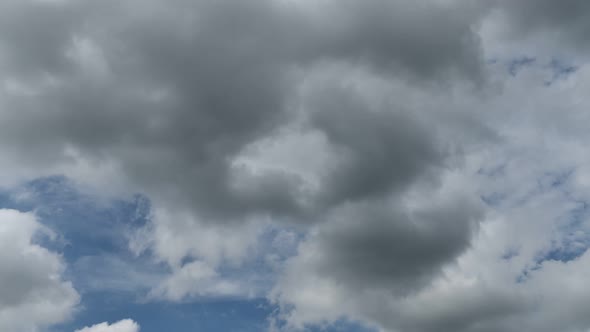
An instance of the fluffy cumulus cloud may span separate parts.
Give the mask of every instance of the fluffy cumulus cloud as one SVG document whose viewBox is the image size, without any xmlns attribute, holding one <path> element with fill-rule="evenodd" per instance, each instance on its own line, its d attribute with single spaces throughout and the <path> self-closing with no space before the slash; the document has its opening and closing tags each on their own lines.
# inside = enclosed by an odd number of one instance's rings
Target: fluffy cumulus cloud
<svg viewBox="0 0 590 332">
<path fill-rule="evenodd" d="M 52 232 L 39 224 L 33 214 L 1 209 L 0 214 L 0 282 L 0 330 L 20 332 L 34 332 L 53 324 L 58 323 L 70 317 L 79 301 L 79 295 L 69 282 L 63 280 L 62 276 L 65 267 L 59 255 L 38 245 L 35 240 L 40 236 L 52 236 Z"/>
<path fill-rule="evenodd" d="M 495 1 L 476 3 L 457 0 L 404 1 L 400 0 L 221 0 L 27 1 L 7 0 L 0 3 L 0 168 L 0 186 L 9 187 L 29 179 L 56 174 L 65 175 L 85 190 L 112 198 L 139 192 L 149 198 L 152 208 L 149 222 L 127 234 L 130 250 L 165 266 L 167 273 L 150 291 L 146 300 L 188 301 L 201 297 L 265 296 L 277 306 L 270 329 L 289 331 L 351 319 L 382 331 L 408 332 L 421 331 L 587 331 L 590 323 L 583 310 L 590 302 L 584 283 L 588 276 L 586 248 L 590 245 L 588 214 L 590 162 L 585 153 L 589 105 L 585 95 L 590 79 L 586 41 L 590 10 L 585 1 Z M 0 224 L 23 237 L 6 251 L 0 277 L 12 285 L 0 299 L 0 324 L 19 324 L 7 310 L 39 311 L 39 321 L 23 325 L 26 331 L 63 320 L 77 299 L 76 292 L 59 277 L 63 267 L 59 257 L 30 241 L 39 226 L 31 216 L 6 211 L 6 215 L 30 222 Z M 112 324 L 102 323 L 79 331 L 138 331 L 138 324 L 127 320 Z M 58 303 L 37 308 L 34 296 Z M 6 325 L 11 331 L 22 325 Z"/>
<path fill-rule="evenodd" d="M 130 319 L 126 319 L 110 324 L 105 322 L 88 327 L 83 328 L 75 331 L 76 332 L 140 332 L 140 327 L 137 323 Z"/>
</svg>

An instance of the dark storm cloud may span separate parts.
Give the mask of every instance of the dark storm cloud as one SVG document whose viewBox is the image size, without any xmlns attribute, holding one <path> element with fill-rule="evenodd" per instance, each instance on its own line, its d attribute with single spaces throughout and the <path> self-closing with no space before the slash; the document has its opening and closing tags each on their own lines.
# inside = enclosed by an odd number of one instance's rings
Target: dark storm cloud
<svg viewBox="0 0 590 332">
<path fill-rule="evenodd" d="M 39 2 L 11 1 L 3 4 L 1 47 L 5 78 L 39 91 L 34 96 L 6 95 L 2 97 L 2 144 L 25 162 L 43 164 L 67 160 L 65 147 L 73 147 L 92 162 L 107 160 L 115 163 L 130 181 L 156 198 L 189 208 L 203 216 L 219 220 L 240 218 L 250 213 L 268 213 L 278 215 L 299 215 L 304 209 L 298 202 L 303 194 L 296 179 L 284 178 L 278 173 L 251 184 L 248 197 L 235 192 L 230 182 L 231 160 L 248 144 L 268 135 L 292 118 L 288 110 L 296 87 L 295 69 L 302 70 L 315 63 L 342 61 L 392 75 L 404 75 L 433 81 L 453 73 L 477 81 L 481 75 L 479 45 L 471 26 L 472 9 L 463 14 L 454 6 L 410 4 L 399 1 L 326 1 L 317 6 L 260 0 L 256 1 L 109 1 L 98 4 L 90 1 Z M 437 158 L 428 141 L 412 131 L 412 124 L 403 131 L 405 119 L 379 114 L 381 125 L 367 138 L 359 131 L 372 128 L 362 118 L 356 133 L 329 123 L 332 116 L 336 121 L 357 120 L 356 110 L 333 107 L 317 117 L 318 127 L 348 151 L 350 162 L 333 177 L 348 180 L 336 187 L 337 180 L 327 182 L 336 200 L 357 199 L 386 192 L 393 181 L 420 170 Z M 378 169 L 363 169 L 363 158 L 383 165 Z M 92 72 L 91 65 L 99 66 L 103 73 Z M 393 140 L 396 151 L 388 151 Z"/>
<path fill-rule="evenodd" d="M 319 260 L 316 267 L 320 274 L 346 284 L 349 289 L 377 289 L 397 295 L 405 295 L 427 284 L 439 271 L 441 266 L 452 261 L 469 246 L 473 234 L 481 217 L 481 210 L 477 205 L 464 197 L 452 197 L 452 201 L 438 202 L 415 212 L 397 202 L 374 202 L 357 206 L 346 206 L 334 216 L 335 222 L 326 224 L 320 231 L 317 239 Z"/>
<path fill-rule="evenodd" d="M 489 332 L 496 331 L 509 332 L 523 331 L 523 326 L 519 318 L 531 313 L 532 302 L 516 293 L 510 293 L 502 289 L 494 290 L 489 289 L 484 291 L 478 290 L 472 290 L 468 292 L 456 292 L 444 305 L 454 309 L 433 313 L 415 312 L 414 316 L 399 318 L 395 322 L 388 312 L 377 308 L 372 312 L 377 320 L 388 323 L 392 326 L 400 326 L 401 331 L 414 332 Z"/>
<path fill-rule="evenodd" d="M 362 97 L 351 88 L 339 87 L 319 89 L 311 98 L 309 107 L 314 110 L 310 120 L 312 126 L 322 131 L 337 152 L 340 160 L 336 167 L 327 171 L 324 180 L 322 198 L 330 204 L 381 197 L 394 190 L 399 190 L 411 183 L 419 176 L 442 165 L 445 154 L 437 143 L 433 130 L 429 131 L 423 124 L 412 118 L 412 114 L 402 109 L 404 105 L 381 105 Z"/>
<path fill-rule="evenodd" d="M 0 66 L 3 75 L 24 75 L 42 72 L 54 72 L 65 69 L 68 65 L 63 53 L 68 44 L 73 33 L 83 17 L 78 15 L 82 14 L 74 8 L 70 7 L 55 6 L 49 3 L 35 3 L 7 0 L 0 3 L 0 51 L 1 57 Z"/>
<path fill-rule="evenodd" d="M 500 10 L 507 16 L 511 31 L 515 37 L 520 38 L 533 34 L 543 35 L 546 42 L 554 42 L 563 47 L 574 49 L 580 49 L 584 50 L 589 47 L 586 36 L 590 33 L 590 3 L 582 0 L 570 0 L 560 1 L 542 0 L 538 1 L 530 0 L 511 1 L 503 0 L 498 2 Z M 559 50 L 562 52 L 572 50 Z"/>
<path fill-rule="evenodd" d="M 317 9 L 321 12 L 314 23 L 315 33 L 319 38 L 311 41 L 316 48 L 315 55 L 326 56 L 361 61 L 379 71 L 392 71 L 398 74 L 431 78 L 440 75 L 457 74 L 479 79 L 482 74 L 479 39 L 472 26 L 484 8 L 473 5 L 460 5 L 452 2 L 446 5 L 429 2 L 413 2 L 394 0 L 376 0 L 364 1 L 347 0 L 318 2 Z M 428 25 L 420 24 L 429 21 Z"/>
</svg>

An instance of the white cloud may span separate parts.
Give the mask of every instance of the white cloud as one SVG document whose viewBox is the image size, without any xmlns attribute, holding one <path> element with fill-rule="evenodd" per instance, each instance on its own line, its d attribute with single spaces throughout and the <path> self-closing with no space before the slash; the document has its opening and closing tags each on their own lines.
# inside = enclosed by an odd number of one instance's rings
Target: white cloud
<svg viewBox="0 0 590 332">
<path fill-rule="evenodd" d="M 0 211 L 0 286 L 0 331 L 27 332 L 38 331 L 42 328 L 57 323 L 62 322 L 70 317 L 79 301 L 79 295 L 69 282 L 62 280 L 62 274 L 65 267 L 61 257 L 57 254 L 34 243 L 36 237 L 44 234 L 51 236 L 51 232 L 38 223 L 33 214 L 4 209 Z"/>
<path fill-rule="evenodd" d="M 196 261 L 186 264 L 173 272 L 173 274 L 150 293 L 150 298 L 163 299 L 173 301 L 181 301 L 185 299 L 208 297 L 233 296 L 248 296 L 248 290 L 237 281 L 225 280 L 210 266 L 203 262 Z"/>
<path fill-rule="evenodd" d="M 83 328 L 75 331 L 76 332 L 139 332 L 140 328 L 139 324 L 130 319 L 126 319 L 110 324 L 105 322 L 88 327 Z"/>
</svg>

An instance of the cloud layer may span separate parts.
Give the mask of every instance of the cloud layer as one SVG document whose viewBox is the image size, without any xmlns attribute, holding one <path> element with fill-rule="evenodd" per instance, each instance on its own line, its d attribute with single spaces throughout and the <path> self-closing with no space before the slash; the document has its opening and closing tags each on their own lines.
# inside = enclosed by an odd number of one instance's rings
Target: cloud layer
<svg viewBox="0 0 590 332">
<path fill-rule="evenodd" d="M 24 1 L 10 0 L 0 3 L 0 162 L 0 186 L 7 187 L 38 177 L 59 174 L 70 178 L 83 189 L 108 199 L 138 193 L 150 198 L 152 209 L 148 223 L 126 234 L 130 250 L 164 265 L 169 273 L 148 295 L 147 300 L 185 301 L 217 296 L 267 296 L 278 308 L 272 328 L 289 330 L 348 319 L 385 331 L 584 331 L 590 324 L 581 311 L 590 301 L 582 286 L 586 272 L 588 160 L 585 156 L 588 74 L 585 35 L 590 7 L 581 1 L 552 2 L 500 1 L 477 5 L 455 0 L 406 1 L 388 0 L 226 0 Z M 58 255 L 31 241 L 41 228 L 32 215 L 4 210 L 0 222 L 6 254 L 0 256 L 0 281 L 12 284 L 0 298 L 0 328 L 28 331 L 65 320 L 78 299 L 76 291 L 60 277 L 64 267 Z M 109 325 L 105 322 L 79 331 L 138 331 L 138 324 L 127 320 Z M 40 313 L 27 323 L 15 321 L 12 309 Z M 51 304 L 50 308 L 36 307 L 35 296 Z"/>
</svg>

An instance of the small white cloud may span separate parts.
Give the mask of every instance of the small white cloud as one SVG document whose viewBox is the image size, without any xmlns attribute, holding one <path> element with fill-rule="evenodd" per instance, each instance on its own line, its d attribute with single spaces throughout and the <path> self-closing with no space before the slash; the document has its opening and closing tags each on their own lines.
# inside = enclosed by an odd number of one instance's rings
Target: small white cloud
<svg viewBox="0 0 590 332">
<path fill-rule="evenodd" d="M 83 328 L 75 331 L 76 332 L 139 332 L 140 328 L 139 324 L 134 321 L 130 319 L 126 319 L 110 324 L 105 322 L 88 327 Z"/>
<path fill-rule="evenodd" d="M 197 261 L 185 265 L 181 268 L 174 271 L 172 275 L 150 293 L 150 296 L 154 298 L 160 298 L 172 301 L 180 301 L 186 298 L 195 297 L 220 296 L 235 296 L 244 295 L 244 289 L 238 282 L 223 279 L 212 267 L 203 262 Z"/>
</svg>

